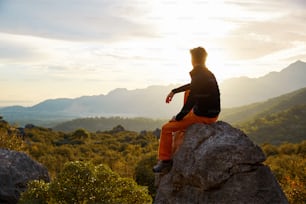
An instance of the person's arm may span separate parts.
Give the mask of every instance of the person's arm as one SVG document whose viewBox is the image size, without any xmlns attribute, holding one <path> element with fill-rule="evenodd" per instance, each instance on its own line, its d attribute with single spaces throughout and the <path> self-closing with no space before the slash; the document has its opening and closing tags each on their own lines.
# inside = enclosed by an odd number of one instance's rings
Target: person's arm
<svg viewBox="0 0 306 204">
<path fill-rule="evenodd" d="M 186 102 L 180 112 L 176 115 L 175 120 L 178 121 L 182 120 L 191 110 L 193 107 L 196 101 L 195 95 L 197 90 L 196 91 L 195 80 L 192 80 L 190 84 L 189 85 L 190 92 Z"/>
<path fill-rule="evenodd" d="M 196 100 L 195 99 L 194 94 L 191 90 L 190 93 L 186 102 L 180 112 L 176 115 L 175 120 L 178 121 L 182 120 L 186 115 L 190 112 L 194 105 Z"/>
<path fill-rule="evenodd" d="M 190 90 L 190 85 L 192 84 L 189 83 L 187 84 L 186 84 L 180 87 L 176 88 L 171 91 L 172 92 L 175 94 L 181 92 L 183 92 L 187 90 Z"/>
<path fill-rule="evenodd" d="M 166 103 L 170 103 L 173 97 L 176 93 L 182 92 L 190 89 L 190 83 L 188 84 L 186 84 L 182 86 L 172 90 L 171 91 L 167 96 L 166 99 Z"/>
</svg>

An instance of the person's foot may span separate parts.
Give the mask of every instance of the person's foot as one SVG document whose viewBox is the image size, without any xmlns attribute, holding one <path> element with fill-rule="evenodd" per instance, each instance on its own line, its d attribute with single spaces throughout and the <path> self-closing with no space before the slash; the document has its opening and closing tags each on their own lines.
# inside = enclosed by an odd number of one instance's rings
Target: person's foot
<svg viewBox="0 0 306 204">
<path fill-rule="evenodd" d="M 170 170 L 172 166 L 172 160 L 161 160 L 152 168 L 154 169 L 152 169 L 154 173 L 166 172 L 170 171 Z"/>
</svg>

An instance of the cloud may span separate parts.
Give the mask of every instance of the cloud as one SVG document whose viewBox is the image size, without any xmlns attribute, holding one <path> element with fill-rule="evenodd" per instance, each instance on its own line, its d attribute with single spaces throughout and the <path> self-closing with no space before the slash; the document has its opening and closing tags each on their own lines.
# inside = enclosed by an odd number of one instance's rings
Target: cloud
<svg viewBox="0 0 306 204">
<path fill-rule="evenodd" d="M 0 59 L 3 63 L 3 61 L 9 62 L 7 61 L 13 61 L 17 59 L 25 60 L 31 58 L 35 55 L 29 47 L 23 46 L 16 44 L 9 43 L 0 39 Z"/>
<path fill-rule="evenodd" d="M 285 0 L 281 1 L 264 1 L 258 0 L 247 3 L 240 1 L 231 1 L 230 3 L 246 8 L 245 18 L 228 20 L 229 23 L 237 23 L 237 28 L 231 32 L 224 38 L 220 40 L 230 51 L 228 51 L 229 55 L 234 59 L 254 59 L 263 57 L 270 54 L 279 52 L 282 50 L 291 49 L 299 45 L 306 45 L 306 23 L 305 25 L 306 14 L 304 10 L 306 7 L 306 3 L 297 0 L 293 1 L 289 1 Z M 296 58 L 293 56 L 288 56 L 288 58 Z M 296 55 L 296 52 L 291 54 Z M 251 16 L 247 16 L 248 13 Z"/>
<path fill-rule="evenodd" d="M 134 37 L 152 37 L 153 33 L 149 26 L 141 22 L 137 16 L 143 12 L 137 9 L 140 5 L 133 7 L 131 6 L 135 0 L 116 0 L 112 1 L 100 0 L 91 0 L 87 1 L 79 0 L 52 1 L 42 0 L 29 0 L 25 1 L 11 0 L 9 1 L 0 1 L 0 32 L 39 36 L 49 38 L 86 41 L 91 40 L 107 41 L 108 40 L 119 40 Z"/>
<path fill-rule="evenodd" d="M 33 46 L 29 43 L 23 43 L 25 39 L 19 39 L 18 36 L 7 35 L 3 34 L 0 33 L 0 62 L 5 63 L 16 63 L 22 61 L 23 63 L 32 61 L 33 60 L 39 58 L 41 59 L 45 57 L 43 53 L 38 51 L 35 46 Z"/>
<path fill-rule="evenodd" d="M 268 1 L 264 0 L 253 0 L 249 1 L 239 0 L 226 0 L 225 2 L 228 4 L 234 5 L 246 9 L 250 11 L 278 11 L 283 10 L 294 9 L 299 8 L 297 9 L 302 9 L 306 7 L 306 2 L 303 0 L 272 0 Z"/>
</svg>

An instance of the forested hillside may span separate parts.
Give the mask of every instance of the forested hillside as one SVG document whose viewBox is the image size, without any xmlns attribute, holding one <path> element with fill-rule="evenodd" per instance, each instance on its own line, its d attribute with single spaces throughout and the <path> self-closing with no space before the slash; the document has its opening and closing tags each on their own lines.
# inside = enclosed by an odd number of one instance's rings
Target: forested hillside
<svg viewBox="0 0 306 204">
<path fill-rule="evenodd" d="M 238 108 L 224 110 L 222 113 L 221 119 L 231 123 L 235 126 L 243 130 L 250 136 L 253 141 L 259 144 L 267 143 L 274 144 L 281 144 L 286 142 L 290 142 L 294 143 L 302 141 L 306 139 L 306 88 L 303 88 L 294 92 L 265 101 L 267 102 L 258 103 Z"/>
<path fill-rule="evenodd" d="M 45 128 L 28 125 L 26 128 L 22 129 L 11 126 L 4 120 L 0 120 L 0 148 L 6 148 L 20 151 L 24 151 L 37 161 L 47 167 L 52 179 L 61 180 L 57 182 L 68 182 L 71 186 L 76 178 L 72 178 L 71 175 L 75 175 L 79 172 L 90 171 L 95 172 L 97 167 L 102 175 L 107 171 L 113 181 L 119 182 L 116 189 L 107 194 L 115 198 L 123 189 L 127 194 L 129 190 L 132 195 L 127 195 L 131 203 L 134 203 L 133 199 L 140 199 L 136 203 L 142 204 L 146 198 L 144 194 L 149 196 L 148 191 L 139 189 L 135 187 L 137 191 L 135 195 L 132 194 L 131 189 L 124 190 L 125 187 L 130 185 L 135 186 L 133 183 L 136 178 L 140 179 L 139 185 L 146 185 L 152 196 L 155 191 L 152 181 L 151 186 L 145 183 L 147 179 L 137 176 L 136 172 L 139 162 L 148 158 L 155 162 L 157 153 L 158 141 L 152 132 L 143 131 L 139 133 L 131 131 L 125 131 L 121 128 L 115 127 L 111 131 L 92 133 L 82 129 L 78 129 L 72 132 L 66 133 L 55 131 Z M 33 183 L 33 192 L 37 192 L 37 187 L 39 191 L 47 185 L 43 183 Z M 95 186 L 89 186 L 84 190 L 89 191 L 95 191 Z M 150 169 L 147 174 L 151 175 L 149 179 L 153 179 L 153 173 Z M 127 178 L 132 179 L 123 183 L 121 178 Z M 63 181 L 65 177 L 71 178 L 71 181 Z M 71 162 L 79 161 L 79 163 L 71 163 Z M 61 196 L 60 192 L 55 195 Z M 102 164 L 107 167 L 98 166 Z M 77 177 L 86 176 L 82 174 Z M 105 181 L 99 180 L 105 184 Z M 92 179 L 99 179 L 95 177 Z"/>
<path fill-rule="evenodd" d="M 38 181 L 30 184 L 30 188 L 22 198 L 23 203 L 29 203 L 29 200 L 37 202 L 48 202 L 52 199 L 58 202 L 63 202 L 63 199 L 79 199 L 80 202 L 89 202 L 88 199 L 110 199 L 116 202 L 125 199 L 132 203 L 145 203 L 149 200 L 145 189 L 136 185 L 147 186 L 150 195 L 154 197 L 156 189 L 153 185 L 154 181 L 154 176 L 151 169 L 155 163 L 158 144 L 158 138 L 150 131 L 143 131 L 139 133 L 131 131 L 126 131 L 121 127 L 116 127 L 109 131 L 93 133 L 83 129 L 78 129 L 68 133 L 59 132 L 44 128 L 32 126 L 28 126 L 24 129 L 18 129 L 9 125 L 6 121 L 0 120 L 0 148 L 8 148 L 26 152 L 33 158 L 47 167 L 51 175 L 52 179 L 50 184 Z M 306 139 L 305 141 L 295 144 L 283 144 L 280 146 L 275 146 L 268 144 L 262 146 L 268 157 L 266 162 L 271 168 L 291 203 L 303 203 L 306 199 L 305 167 L 306 149 Z M 75 185 L 83 185 L 79 192 Z M 104 186 L 108 191 L 99 188 L 98 186 Z M 106 178 L 108 182 L 104 182 Z"/>
<path fill-rule="evenodd" d="M 110 118 L 102 117 L 96 117 L 94 118 L 82 118 L 76 119 L 58 124 L 58 125 L 52 128 L 59 131 L 64 131 L 66 132 L 73 131 L 80 128 L 83 128 L 87 130 L 92 132 L 101 131 L 111 130 L 114 127 L 118 125 L 122 125 L 125 129 L 130 130 L 137 131 L 139 132 L 143 130 L 155 130 L 156 128 L 160 128 L 162 124 L 166 122 L 166 120 L 157 119 L 141 118 L 134 118 L 112 117 L 108 117 Z"/>
<path fill-rule="evenodd" d="M 30 189 L 22 198 L 22 202 L 27 203 L 38 198 L 44 202 L 48 202 L 52 199 L 58 202 L 62 202 L 66 194 L 71 194 L 77 182 L 83 182 L 84 187 L 78 198 L 86 202 L 95 198 L 97 202 L 107 198 L 115 202 L 120 202 L 125 199 L 133 203 L 142 203 L 154 198 L 156 191 L 154 184 L 154 177 L 151 168 L 155 164 L 158 146 L 158 129 L 167 120 L 156 120 L 144 118 L 130 118 L 114 117 L 108 118 L 97 117 L 78 119 L 63 123 L 51 129 L 28 124 L 23 128 L 12 126 L 0 117 L 0 148 L 13 149 L 26 152 L 33 158 L 47 167 L 52 177 L 52 183 L 34 182 L 29 185 Z M 234 126 L 242 130 L 256 143 L 262 146 L 268 157 L 266 163 L 270 166 L 291 203 L 303 203 L 306 199 L 305 185 L 306 123 L 306 88 L 267 101 L 239 108 L 223 110 L 220 120 L 231 121 Z M 103 193 L 97 186 L 106 185 L 104 189 L 113 189 L 111 194 Z M 69 185 L 67 192 L 59 191 L 62 185 Z M 88 185 L 88 171 L 91 176 L 92 184 Z M 108 186 L 103 180 L 109 179 Z M 127 195 L 122 198 L 118 195 Z"/>
<path fill-rule="evenodd" d="M 267 114 L 261 117 L 259 116 L 252 120 L 237 125 L 237 127 L 241 129 L 254 141 L 259 144 L 267 143 L 274 144 L 280 144 L 288 142 L 293 143 L 297 143 L 306 140 L 306 104 L 303 105 L 295 106 L 291 108 L 281 111 L 274 113 Z"/>
<path fill-rule="evenodd" d="M 306 88 L 302 88 L 293 92 L 273 98 L 269 99 L 269 100 L 240 107 L 227 109 L 222 109 L 220 119 L 232 124 L 236 124 L 247 121 L 253 119 L 257 117 L 262 117 L 266 115 L 273 114 L 280 112 L 287 109 L 292 108 L 297 105 L 301 105 L 306 104 Z"/>
</svg>

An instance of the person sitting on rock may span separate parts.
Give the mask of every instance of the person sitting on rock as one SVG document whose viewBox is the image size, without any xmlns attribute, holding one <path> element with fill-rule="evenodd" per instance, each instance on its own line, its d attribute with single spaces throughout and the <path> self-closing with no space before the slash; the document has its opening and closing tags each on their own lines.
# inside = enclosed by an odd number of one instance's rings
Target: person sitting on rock
<svg viewBox="0 0 306 204">
<path fill-rule="evenodd" d="M 180 112 L 167 123 L 162 126 L 159 145 L 158 156 L 158 163 L 153 168 L 153 172 L 157 173 L 159 172 L 163 172 L 170 169 L 172 165 L 172 133 L 178 131 L 185 130 L 189 126 L 195 123 L 201 123 L 210 124 L 216 122 L 220 112 L 220 94 L 217 81 L 213 73 L 205 66 L 207 55 L 206 49 L 198 47 L 190 50 L 192 64 L 193 68 L 190 72 L 191 79 L 191 83 L 182 86 L 171 91 L 166 98 L 166 103 L 170 102 L 175 94 L 180 92 L 189 91 L 189 94 L 185 103 Z"/>
</svg>

